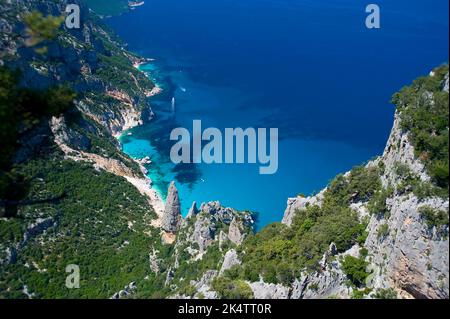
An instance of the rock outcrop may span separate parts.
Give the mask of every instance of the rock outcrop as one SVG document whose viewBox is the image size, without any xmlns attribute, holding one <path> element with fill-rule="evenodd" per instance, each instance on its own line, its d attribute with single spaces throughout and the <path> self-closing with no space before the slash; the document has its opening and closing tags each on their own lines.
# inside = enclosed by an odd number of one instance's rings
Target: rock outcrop
<svg viewBox="0 0 450 319">
<path fill-rule="evenodd" d="M 274 285 L 276 284 L 269 284 L 262 281 L 250 283 L 249 285 L 253 292 L 255 299 L 288 299 L 290 290 L 289 287 L 286 287 L 280 284 Z"/>
<path fill-rule="evenodd" d="M 110 299 L 120 299 L 129 298 L 136 292 L 137 288 L 136 284 L 135 282 L 131 282 L 131 283 L 125 286 L 124 289 L 121 290 L 113 295 Z"/>
<path fill-rule="evenodd" d="M 205 252 L 207 248 L 216 242 L 220 242 L 221 247 L 225 240 L 228 240 L 237 245 L 240 244 L 253 227 L 254 222 L 250 213 L 246 212 L 238 212 L 230 208 L 225 208 L 218 202 L 209 202 L 202 204 L 199 211 L 195 214 L 191 215 L 190 222 L 186 227 L 184 231 L 187 232 L 188 241 L 196 246 L 196 250 L 201 254 Z M 224 225 L 229 228 L 228 234 L 223 237 L 223 231 L 218 232 L 218 229 L 223 227 Z"/>
<path fill-rule="evenodd" d="M 449 211 L 449 203 L 448 199 L 433 197 L 422 199 L 417 198 L 414 194 L 396 194 L 387 201 L 389 212 L 386 218 L 371 217 L 368 228 L 368 236 L 365 245 L 372 257 L 375 276 L 373 284 L 374 288 L 394 287 L 401 296 L 419 298 L 449 298 L 449 275 L 448 250 L 449 244 L 448 237 L 439 236 L 436 229 L 429 229 L 420 213 L 420 207 L 429 207 L 436 210 Z M 401 131 L 399 113 L 395 117 L 394 125 L 384 153 L 381 159 L 385 165 L 385 172 L 382 177 L 382 181 L 385 187 L 398 184 L 398 177 L 396 173 L 396 167 L 399 163 L 409 168 L 421 181 L 427 182 L 431 179 L 427 174 L 424 166 L 414 154 L 414 149 L 409 140 L 407 132 Z M 381 239 L 378 235 L 378 230 L 383 224 L 389 230 L 389 234 Z M 448 235 L 448 224 L 445 231 Z"/>
<path fill-rule="evenodd" d="M 234 266 L 242 264 L 241 263 L 241 262 L 235 249 L 231 249 L 226 253 L 220 270 L 219 275 L 222 275 L 225 271 L 230 269 Z"/>
<path fill-rule="evenodd" d="M 198 210 L 196 202 L 194 201 L 186 217 L 186 219 L 189 219 L 194 217 L 198 214 L 199 210 Z"/>
<path fill-rule="evenodd" d="M 181 218 L 181 209 L 178 192 L 174 182 L 171 182 L 168 191 L 165 207 L 164 213 L 162 217 L 161 226 L 163 230 L 169 233 L 176 233 L 180 226 Z"/>
<path fill-rule="evenodd" d="M 191 285 L 195 288 L 197 292 L 196 294 L 197 296 L 202 295 L 203 298 L 208 299 L 217 299 L 218 295 L 215 291 L 211 289 L 211 284 L 212 282 L 216 277 L 218 273 L 216 270 L 208 270 L 210 271 L 206 271 L 204 275 L 202 276 L 200 280 L 196 281 L 191 281 Z"/>
<path fill-rule="evenodd" d="M 243 225 L 241 221 L 240 221 L 236 218 L 234 218 L 231 223 L 229 228 L 228 237 L 230 241 L 237 245 L 241 244 L 245 238 L 246 234 L 243 230 Z"/>
<path fill-rule="evenodd" d="M 318 194 L 314 196 L 308 197 L 299 196 L 295 198 L 289 198 L 287 202 L 287 207 L 284 214 L 282 221 L 285 224 L 289 226 L 291 225 L 294 217 L 297 210 L 305 209 L 309 205 L 320 205 L 323 195 L 324 190 Z"/>
</svg>

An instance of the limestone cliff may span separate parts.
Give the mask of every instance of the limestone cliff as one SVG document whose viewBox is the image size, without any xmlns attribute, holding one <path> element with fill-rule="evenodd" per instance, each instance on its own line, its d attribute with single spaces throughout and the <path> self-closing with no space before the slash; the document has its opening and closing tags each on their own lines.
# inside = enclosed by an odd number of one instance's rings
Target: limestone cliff
<svg viewBox="0 0 450 319">
<path fill-rule="evenodd" d="M 365 229 L 360 240 L 343 250 L 330 240 L 314 270 L 306 268 L 289 268 L 284 274 L 298 273 L 292 279 L 280 283 L 268 282 L 263 278 L 279 281 L 278 277 L 269 276 L 265 273 L 259 273 L 259 280 L 246 273 L 253 270 L 247 268 L 249 249 L 260 249 L 264 242 L 248 244 L 246 239 L 255 242 L 253 237 L 248 238 L 248 232 L 240 232 L 244 224 L 233 217 L 233 209 L 225 209 L 214 203 L 203 204 L 200 213 L 190 213 L 182 231 L 183 235 L 177 243 L 177 254 L 182 257 L 182 250 L 187 251 L 192 258 L 200 262 L 211 260 L 213 253 L 207 249 L 213 247 L 220 250 L 218 264 L 199 274 L 195 280 L 191 280 L 190 289 L 180 287 L 174 282 L 175 298 L 226 298 L 232 296 L 249 296 L 248 290 L 254 298 L 295 299 L 348 298 L 448 298 L 449 294 L 448 188 L 438 188 L 427 168 L 426 156 L 415 151 L 411 133 L 402 123 L 402 114 L 411 107 L 432 106 L 439 102 L 434 100 L 440 95 L 448 100 L 448 67 L 444 66 L 431 73 L 426 81 L 439 82 L 438 91 L 432 92 L 420 80 L 414 83 L 411 96 L 405 95 L 404 107 L 399 107 L 395 115 L 394 124 L 383 155 L 365 164 L 362 171 L 376 172 L 380 185 L 374 194 L 365 194 L 363 189 L 353 189 L 344 201 L 357 220 Z M 345 183 L 352 183 L 353 170 L 337 178 L 337 182 L 313 196 L 290 198 L 282 221 L 291 231 L 278 227 L 286 236 L 260 250 L 260 254 L 283 254 L 274 245 L 288 247 L 287 243 L 298 231 L 299 224 L 294 222 L 298 214 L 314 207 L 320 207 L 340 199 L 338 193 Z M 352 284 L 351 270 L 344 264 L 346 260 L 360 265 L 360 271 L 366 274 L 362 283 Z M 217 217 L 228 226 L 218 231 Z M 300 247 L 293 246 L 288 254 L 300 254 Z M 435 218 L 439 216 L 440 220 L 428 220 L 424 208 Z M 354 185 L 368 187 L 364 178 Z M 308 259 L 314 252 L 304 251 Z M 223 243 L 228 243 L 227 248 L 223 250 Z M 319 247 L 309 247 L 316 252 Z M 258 258 L 271 258 L 262 255 Z M 309 227 L 304 223 L 301 227 Z"/>
<path fill-rule="evenodd" d="M 419 183 L 430 183 L 431 179 L 421 159 L 417 157 L 408 132 L 401 127 L 400 111 L 396 111 L 394 124 L 384 152 L 382 156 L 368 163 L 366 167 L 375 166 L 384 166 L 384 173 L 380 176 L 384 189 L 395 188 L 386 200 L 387 211 L 383 214 L 369 214 L 367 202 L 355 202 L 351 206 L 361 218 L 368 217 L 367 236 L 364 247 L 368 249 L 368 259 L 371 273 L 368 284 L 373 290 L 392 288 L 396 290 L 400 298 L 449 298 L 448 225 L 429 227 L 421 213 L 421 208 L 425 207 L 448 214 L 449 206 L 448 196 L 424 196 L 420 198 L 413 192 L 403 190 L 405 175 L 398 172 L 400 167 L 416 178 Z M 350 297 L 350 291 L 345 286 L 345 276 L 342 272 L 338 262 L 330 262 L 326 271 L 303 277 L 301 285 L 294 283 L 291 298 L 323 298 L 331 296 Z M 289 199 L 283 220 L 284 224 L 291 225 L 296 212 L 310 205 L 320 205 L 323 195 L 323 191 L 317 195 L 308 198 L 300 197 Z M 442 84 L 442 90 L 448 93 L 448 72 Z M 347 253 L 357 255 L 358 248 L 354 247 Z M 307 290 L 308 285 L 315 288 L 313 292 Z M 427 96 L 432 99 L 432 94 L 428 91 Z M 381 236 L 381 229 L 387 232 Z M 431 72 L 430 77 L 436 76 Z M 332 278 L 329 273 L 334 273 Z"/>
<path fill-rule="evenodd" d="M 144 74 L 136 69 L 135 65 L 146 60 L 125 50 L 124 45 L 82 1 L 44 1 L 34 0 L 18 1 L 14 0 L 0 3 L 1 15 L 0 65 L 5 65 L 9 68 L 21 70 L 21 86 L 33 89 L 41 89 L 57 85 L 67 85 L 77 93 L 76 108 L 58 118 L 51 119 L 48 123 L 43 123 L 41 127 L 49 126 L 54 142 L 65 155 L 66 159 L 91 163 L 96 167 L 131 180 L 138 190 L 148 196 L 157 212 L 161 213 L 161 200 L 155 192 L 146 190 L 151 182 L 144 177 L 143 168 L 122 152 L 116 137 L 124 130 L 140 125 L 151 120 L 154 116 L 147 96 L 156 87 Z M 44 15 L 61 16 L 68 4 L 79 4 L 82 24 L 80 29 L 67 29 L 64 23 L 55 39 L 45 42 L 46 54 L 39 54 L 34 48 L 26 46 L 27 34 L 23 21 L 26 14 L 37 10 Z M 22 142 L 25 147 L 18 151 L 16 158 L 18 162 L 24 161 L 43 146 L 37 142 L 29 143 L 29 138 L 25 137 Z"/>
</svg>

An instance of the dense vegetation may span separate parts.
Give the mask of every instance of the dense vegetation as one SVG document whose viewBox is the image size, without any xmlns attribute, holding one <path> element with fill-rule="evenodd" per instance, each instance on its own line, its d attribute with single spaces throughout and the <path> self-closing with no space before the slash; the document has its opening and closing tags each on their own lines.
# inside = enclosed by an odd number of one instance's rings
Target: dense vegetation
<svg viewBox="0 0 450 319">
<path fill-rule="evenodd" d="M 401 123 L 402 128 L 408 131 L 417 155 L 425 165 L 434 182 L 437 186 L 446 190 L 448 197 L 449 161 L 449 99 L 448 92 L 442 91 L 442 84 L 445 76 L 448 72 L 448 64 L 434 70 L 435 76 L 422 77 L 414 81 L 412 85 L 404 88 L 398 93 L 394 95 L 393 101 L 400 113 Z"/>
<path fill-rule="evenodd" d="M 425 221 L 428 227 L 431 229 L 434 227 L 438 228 L 438 229 L 449 224 L 449 216 L 448 212 L 441 210 L 436 210 L 428 206 L 424 206 L 419 209 L 421 216 Z"/>
<path fill-rule="evenodd" d="M 51 116 L 60 114 L 65 111 L 73 107 L 73 101 L 75 94 L 69 89 L 61 86 L 48 89 L 44 91 L 37 91 L 18 87 L 18 75 L 10 71 L 4 67 L 0 65 L 0 149 L 2 150 L 0 154 L 0 200 L 5 201 L 4 206 L 9 201 L 19 201 L 25 197 L 27 192 L 27 184 L 26 177 L 17 173 L 13 161 L 13 157 L 20 145 L 19 140 L 33 129 L 43 120 L 47 119 Z M 6 215 L 14 214 L 14 210 L 10 210 L 5 207 Z"/>
<path fill-rule="evenodd" d="M 253 293 L 249 285 L 245 282 L 241 280 L 232 280 L 228 278 L 224 277 L 219 277 L 214 280 L 212 284 L 212 288 L 218 293 L 219 298 L 226 299 L 253 299 Z"/>
<path fill-rule="evenodd" d="M 368 265 L 368 261 L 367 263 L 364 258 L 358 258 L 348 255 L 346 255 L 341 263 L 342 269 L 353 285 L 360 287 L 364 285 L 367 278 L 369 274 L 366 270 Z"/>
<path fill-rule="evenodd" d="M 18 247 L 17 260 L 1 269 L 0 274 L 0 297 L 25 297 L 22 293 L 23 283 L 26 283 L 30 291 L 40 298 L 63 298 L 108 297 L 134 280 L 142 284 L 144 277 L 149 276 L 149 281 L 155 279 L 148 266 L 148 248 L 159 236 L 159 232 L 150 226 L 150 222 L 155 216 L 146 199 L 136 189 L 121 178 L 111 174 L 97 171 L 87 164 L 80 164 L 62 160 L 43 159 L 31 161 L 21 167 L 21 172 L 27 176 L 34 176 L 31 187 L 30 196 L 35 198 L 44 197 L 48 194 L 66 193 L 65 197 L 56 203 L 36 205 L 23 207 L 19 213 L 19 219 L 0 219 L 0 243 L 9 247 Z M 80 265 L 81 283 L 80 289 L 66 289 L 65 284 L 66 273 L 64 268 L 70 264 Z M 54 223 L 45 233 L 37 232 L 28 232 L 26 245 L 18 244 L 25 240 L 24 236 L 29 226 L 37 218 L 52 218 Z"/>
<path fill-rule="evenodd" d="M 297 211 L 291 227 L 278 223 L 271 224 L 245 241 L 239 249 L 243 260 L 242 268 L 227 272 L 228 277 L 235 280 L 242 279 L 253 281 L 258 281 L 261 273 L 265 282 L 289 284 L 305 269 L 312 271 L 320 269 L 318 263 L 333 241 L 339 252 L 344 252 L 356 243 L 364 243 L 367 235 L 365 231 L 366 223 L 358 220 L 357 214 L 348 207 L 350 203 L 356 201 L 368 201 L 381 187 L 378 168 L 355 167 L 348 176 L 341 175 L 332 181 L 327 189 L 321 206 L 309 206 L 303 210 Z"/>
<path fill-rule="evenodd" d="M 9 218 L 0 218 L 0 298 L 107 298 L 131 282 L 136 282 L 141 297 L 156 297 L 164 295 L 164 277 L 154 275 L 148 265 L 148 254 L 151 246 L 158 250 L 161 260 L 172 254 L 172 247 L 161 245 L 159 230 L 150 225 L 155 215 L 147 199 L 123 178 L 93 168 L 89 163 L 66 161 L 54 142 L 48 123 L 50 117 L 64 114 L 68 128 L 73 136 L 85 136 L 89 142 L 83 150 L 118 159 L 138 173 L 138 166 L 118 150 L 117 143 L 104 128 L 74 108 L 75 93 L 65 86 L 57 85 L 45 89 L 35 90 L 20 86 L 20 80 L 31 73 L 25 66 L 22 74 L 0 66 L 0 202 L 6 208 L 0 207 L 0 215 Z M 93 49 L 68 33 L 61 34 L 58 30 L 61 19 L 32 11 L 20 19 L 26 25 L 26 33 L 23 42 L 17 41 L 32 59 L 31 64 L 36 65 L 48 76 L 55 63 L 61 63 L 63 56 L 48 58 L 46 47 L 51 39 L 63 51 L 69 44 L 89 54 Z M 138 73 L 129 60 L 126 70 L 123 64 L 126 60 L 125 53 L 104 34 L 99 31 L 97 35 L 108 49 L 107 54 L 112 57 L 122 52 L 122 78 L 128 77 L 135 91 L 139 90 L 137 83 L 144 76 L 132 78 L 128 72 Z M 70 263 L 80 266 L 81 278 L 80 289 L 68 289 L 65 284 L 67 274 L 65 269 Z M 98 104 L 95 98 L 103 96 L 97 92 L 78 92 L 78 98 L 82 99 L 92 93 L 91 103 Z M 113 58 L 102 61 L 100 67 L 107 68 L 118 61 Z M 85 80 L 78 72 L 76 80 L 69 84 L 75 86 Z M 6 65 L 16 57 L 0 55 Z M 13 13 L 8 17 L 13 24 L 19 16 Z M 84 82 L 82 88 L 90 87 Z M 22 154 L 18 160 L 17 153 Z M 37 142 L 32 140 L 37 136 Z"/>
</svg>

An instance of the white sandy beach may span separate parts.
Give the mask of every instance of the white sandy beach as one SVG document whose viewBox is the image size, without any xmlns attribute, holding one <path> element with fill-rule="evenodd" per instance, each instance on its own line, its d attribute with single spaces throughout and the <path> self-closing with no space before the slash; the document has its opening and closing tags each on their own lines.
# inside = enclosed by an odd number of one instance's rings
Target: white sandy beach
<svg viewBox="0 0 450 319">
<path fill-rule="evenodd" d="M 161 217 L 163 216 L 165 205 L 162 199 L 156 191 L 151 187 L 151 183 L 150 179 L 142 179 L 126 176 L 125 177 L 129 182 L 138 189 L 140 193 L 148 197 L 154 210 L 158 217 L 158 219 L 153 221 L 152 225 L 156 227 L 161 227 Z"/>
</svg>

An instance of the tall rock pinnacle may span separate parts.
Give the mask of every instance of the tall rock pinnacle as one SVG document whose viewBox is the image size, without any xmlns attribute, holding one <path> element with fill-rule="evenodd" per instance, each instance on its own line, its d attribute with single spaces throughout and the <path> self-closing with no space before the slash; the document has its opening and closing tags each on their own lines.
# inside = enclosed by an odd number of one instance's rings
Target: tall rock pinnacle
<svg viewBox="0 0 450 319">
<path fill-rule="evenodd" d="M 176 187 L 174 182 L 172 181 L 169 187 L 167 197 L 164 214 L 162 218 L 162 229 L 166 231 L 166 232 L 175 233 L 179 228 L 180 223 L 181 219 L 181 211 L 179 198 L 178 191 Z"/>
</svg>

